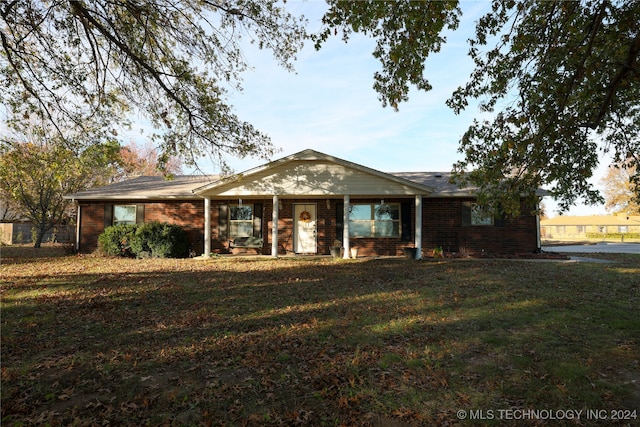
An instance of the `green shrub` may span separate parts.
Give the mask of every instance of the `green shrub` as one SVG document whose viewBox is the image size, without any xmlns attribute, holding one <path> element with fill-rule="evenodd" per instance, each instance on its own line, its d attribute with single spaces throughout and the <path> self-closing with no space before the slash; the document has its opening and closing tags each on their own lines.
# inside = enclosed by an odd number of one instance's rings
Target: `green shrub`
<svg viewBox="0 0 640 427">
<path fill-rule="evenodd" d="M 166 223 L 152 222 L 139 225 L 131 242 L 132 252 L 139 258 L 151 257 L 162 258 L 173 258 L 186 257 L 188 254 L 189 244 L 187 235 L 183 228 L 177 225 Z"/>
<path fill-rule="evenodd" d="M 103 233 L 99 235 L 98 240 L 100 250 L 105 254 L 111 256 L 125 256 L 130 257 L 134 255 L 134 254 L 131 248 L 131 242 L 135 234 L 137 227 L 137 225 L 125 224 L 118 225 L 107 227 Z"/>
<path fill-rule="evenodd" d="M 140 258 L 154 257 L 159 258 L 176 258 L 188 256 L 189 243 L 187 234 L 179 225 L 166 223 L 153 222 L 140 225 L 119 225 L 108 227 L 98 238 L 100 250 L 107 256 L 134 256 Z"/>
</svg>

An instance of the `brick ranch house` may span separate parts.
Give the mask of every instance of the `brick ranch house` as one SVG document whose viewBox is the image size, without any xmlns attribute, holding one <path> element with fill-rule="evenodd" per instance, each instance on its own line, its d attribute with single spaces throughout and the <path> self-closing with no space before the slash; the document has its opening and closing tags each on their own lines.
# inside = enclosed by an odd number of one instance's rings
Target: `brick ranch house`
<svg viewBox="0 0 640 427">
<path fill-rule="evenodd" d="M 286 254 L 329 254 L 337 239 L 341 242 L 345 257 L 349 257 L 350 248 L 357 247 L 361 256 L 402 256 L 404 248 L 414 247 L 417 259 L 438 246 L 446 252 L 472 255 L 530 253 L 540 250 L 539 217 L 531 214 L 533 206 L 522 206 L 521 217 L 505 220 L 484 215 L 476 206 L 473 188 L 460 188 L 449 182 L 450 173 L 424 172 L 385 173 L 312 150 L 305 150 L 225 179 L 214 176 L 179 176 L 172 180 L 145 176 L 66 196 L 77 205 L 77 250 L 84 253 L 96 250 L 99 236 L 107 226 L 123 223 L 164 222 L 179 224 L 188 232 L 193 253 L 207 255 L 211 253 L 256 253 L 275 256 Z"/>
</svg>

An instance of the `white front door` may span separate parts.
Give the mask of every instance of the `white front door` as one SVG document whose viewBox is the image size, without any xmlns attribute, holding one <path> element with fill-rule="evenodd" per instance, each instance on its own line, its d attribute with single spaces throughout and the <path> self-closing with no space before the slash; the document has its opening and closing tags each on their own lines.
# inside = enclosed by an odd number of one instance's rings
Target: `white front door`
<svg viewBox="0 0 640 427">
<path fill-rule="evenodd" d="M 294 204 L 294 253 L 300 253 L 315 254 L 317 251 L 317 243 L 316 239 L 317 231 L 317 227 L 316 204 Z"/>
</svg>

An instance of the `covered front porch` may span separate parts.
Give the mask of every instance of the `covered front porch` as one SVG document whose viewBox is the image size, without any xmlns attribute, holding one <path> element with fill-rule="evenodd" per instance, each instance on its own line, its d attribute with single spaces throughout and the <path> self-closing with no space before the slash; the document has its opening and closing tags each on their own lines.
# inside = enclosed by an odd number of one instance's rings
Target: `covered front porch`
<svg viewBox="0 0 640 427">
<path fill-rule="evenodd" d="M 205 197 L 204 255 L 208 256 L 214 252 L 242 252 L 243 244 L 233 244 L 234 240 L 246 241 L 248 235 L 250 244 L 244 252 L 277 256 L 292 254 L 317 255 L 328 255 L 334 246 L 342 247 L 344 256 L 348 259 L 351 247 L 357 247 L 362 255 L 401 255 L 404 247 L 416 247 L 418 255 L 422 246 L 422 227 L 415 226 L 422 223 L 422 195 L 406 198 L 379 199 L 345 196 L 339 198 L 311 199 L 286 198 L 276 195 L 269 200 L 261 199 L 213 200 Z M 374 219 L 364 219 L 370 210 Z M 259 241 L 260 247 L 254 246 Z"/>
<path fill-rule="evenodd" d="M 405 247 L 416 247 L 416 258 L 421 257 L 423 222 L 423 196 L 430 194 L 433 189 L 413 182 L 310 150 L 302 152 L 233 177 L 215 182 L 194 190 L 204 201 L 204 257 L 210 256 L 212 250 L 229 249 L 229 243 L 239 236 L 251 236 L 254 242 L 261 241 L 262 245 L 257 252 L 274 257 L 290 254 L 329 255 L 331 247 L 339 243 L 346 259 L 350 256 L 350 249 L 355 246 L 365 255 L 400 255 Z"/>
</svg>

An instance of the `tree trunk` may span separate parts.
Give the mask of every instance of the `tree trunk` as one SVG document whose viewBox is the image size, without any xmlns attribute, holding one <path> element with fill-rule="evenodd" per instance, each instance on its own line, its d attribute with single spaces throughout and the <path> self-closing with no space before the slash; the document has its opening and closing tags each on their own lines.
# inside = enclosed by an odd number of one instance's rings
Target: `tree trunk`
<svg viewBox="0 0 640 427">
<path fill-rule="evenodd" d="M 46 224 L 39 224 L 37 225 L 37 229 L 36 238 L 34 244 L 34 248 L 40 248 L 45 235 L 47 231 L 51 228 L 52 228 L 52 225 Z"/>
</svg>

